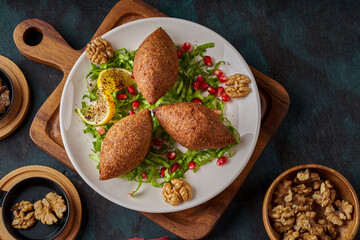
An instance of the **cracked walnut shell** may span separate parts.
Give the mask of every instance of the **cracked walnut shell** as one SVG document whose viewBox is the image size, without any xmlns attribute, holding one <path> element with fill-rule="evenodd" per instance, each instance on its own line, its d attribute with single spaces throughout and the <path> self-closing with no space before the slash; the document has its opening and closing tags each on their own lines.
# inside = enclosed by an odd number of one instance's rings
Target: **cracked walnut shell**
<svg viewBox="0 0 360 240">
<path fill-rule="evenodd" d="M 246 76 L 242 74 L 235 74 L 230 76 L 228 81 L 226 82 L 226 86 L 235 85 L 232 87 L 227 87 L 225 90 L 226 94 L 230 97 L 234 98 L 238 98 L 247 96 L 251 91 L 249 87 L 249 85 L 251 82 L 251 80 Z"/>
<path fill-rule="evenodd" d="M 109 61 L 114 56 L 114 52 L 112 46 L 109 42 L 104 39 L 100 38 L 102 37 L 97 37 L 87 44 L 86 51 L 87 56 L 90 60 L 91 61 L 97 64 L 103 64 Z"/>
<path fill-rule="evenodd" d="M 163 188 L 162 194 L 164 201 L 169 203 L 174 206 L 180 204 L 181 202 L 190 200 L 192 197 L 192 188 L 190 184 L 188 183 L 183 179 L 179 180 L 180 179 L 173 179 L 172 178 L 171 183 L 164 183 Z"/>
<path fill-rule="evenodd" d="M 20 203 L 16 203 L 11 209 L 11 210 L 15 216 L 11 224 L 14 228 L 19 229 L 26 229 L 34 225 L 36 221 L 35 218 L 34 213 L 33 208 L 33 204 L 28 201 L 21 201 Z M 30 213 L 25 213 L 28 212 Z"/>
</svg>

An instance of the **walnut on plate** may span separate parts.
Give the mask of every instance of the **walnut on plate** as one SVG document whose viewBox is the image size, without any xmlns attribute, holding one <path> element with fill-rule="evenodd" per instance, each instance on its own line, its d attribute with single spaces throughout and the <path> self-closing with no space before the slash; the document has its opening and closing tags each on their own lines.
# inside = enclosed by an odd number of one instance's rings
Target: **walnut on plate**
<svg viewBox="0 0 360 240">
<path fill-rule="evenodd" d="M 65 212 L 67 208 L 64 201 L 61 196 L 60 196 L 55 193 L 51 192 L 49 193 L 48 193 L 44 199 L 38 201 L 34 204 L 35 214 L 35 218 L 38 220 L 42 220 L 40 221 L 44 224 L 51 225 L 57 222 L 59 220 L 55 217 L 61 218 L 63 217 L 63 213 Z"/>
<path fill-rule="evenodd" d="M 169 203 L 174 206 L 180 204 L 181 202 L 190 200 L 192 197 L 192 188 L 190 184 L 188 183 L 183 179 L 179 180 L 180 179 L 173 179 L 172 178 L 171 183 L 164 183 L 163 187 L 162 194 L 164 201 Z"/>
<path fill-rule="evenodd" d="M 97 37 L 87 44 L 86 51 L 87 56 L 90 60 L 91 61 L 97 64 L 103 64 L 109 61 L 114 56 L 114 52 L 112 46 L 109 42 L 104 39 L 100 38 L 102 37 Z"/>
<path fill-rule="evenodd" d="M 19 203 L 17 203 L 13 206 L 12 206 L 11 210 L 15 216 L 12 222 L 12 226 L 17 229 L 26 229 L 34 225 L 36 221 L 35 218 L 34 213 L 33 208 L 33 204 L 28 201 L 22 201 Z"/>
<path fill-rule="evenodd" d="M 247 96 L 251 91 L 249 87 L 249 85 L 251 82 L 251 80 L 246 75 L 240 74 L 235 74 L 230 76 L 228 81 L 226 82 L 226 86 L 234 85 L 233 87 L 229 87 L 225 88 L 225 91 L 228 96 L 234 98 L 238 98 Z"/>
</svg>

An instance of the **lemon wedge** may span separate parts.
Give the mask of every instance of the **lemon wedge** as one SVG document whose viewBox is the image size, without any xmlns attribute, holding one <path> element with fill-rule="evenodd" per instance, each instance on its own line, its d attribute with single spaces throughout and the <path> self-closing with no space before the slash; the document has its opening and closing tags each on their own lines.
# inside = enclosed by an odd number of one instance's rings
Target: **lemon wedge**
<svg viewBox="0 0 360 240">
<path fill-rule="evenodd" d="M 110 68 L 100 72 L 97 82 L 97 85 L 99 89 L 104 88 L 110 91 L 111 92 L 119 91 L 124 88 L 130 85 L 134 84 L 134 80 L 131 77 L 132 73 L 129 71 L 125 69 L 119 68 Z"/>
<path fill-rule="evenodd" d="M 111 93 L 112 92 L 120 91 L 122 89 L 135 83 L 131 76 L 132 74 L 131 72 L 125 69 L 119 68 L 109 68 L 100 72 L 97 82 L 98 90 L 98 101 L 92 105 L 85 108 L 80 109 L 76 109 L 76 111 L 79 115 L 87 124 L 94 125 L 103 125 L 107 123 L 112 119 L 115 112 L 115 103 Z"/>
<path fill-rule="evenodd" d="M 76 109 L 76 111 L 81 118 L 88 124 L 97 126 L 98 125 L 103 125 L 107 123 L 112 119 L 115 112 L 115 103 L 113 98 L 111 94 L 108 90 L 103 88 L 99 88 L 98 97 L 98 101 L 94 104 L 91 105 L 86 108 L 78 109 Z"/>
</svg>

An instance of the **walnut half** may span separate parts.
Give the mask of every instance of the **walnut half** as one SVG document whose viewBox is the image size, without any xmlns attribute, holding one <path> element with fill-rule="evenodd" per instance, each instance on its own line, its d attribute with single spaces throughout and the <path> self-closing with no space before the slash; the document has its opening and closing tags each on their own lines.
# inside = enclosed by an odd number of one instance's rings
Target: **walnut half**
<svg viewBox="0 0 360 240">
<path fill-rule="evenodd" d="M 51 225 L 57 222 L 59 220 L 55 217 L 61 218 L 63 217 L 63 213 L 65 212 L 67 208 L 64 201 L 61 196 L 60 196 L 55 193 L 51 192 L 49 193 L 48 193 L 44 199 L 38 201 L 34 204 L 35 214 L 35 218 L 38 220 L 42 220 L 40 221 L 44 224 Z M 55 212 L 56 216 L 52 213 Z"/>
<path fill-rule="evenodd" d="M 190 200 L 192 197 L 192 188 L 190 184 L 188 183 L 183 179 L 179 180 L 180 179 L 173 179 L 172 178 L 171 183 L 164 183 L 163 188 L 162 194 L 164 201 L 169 203 L 174 206 L 180 204 L 181 202 Z"/>
<path fill-rule="evenodd" d="M 225 90 L 226 94 L 231 97 L 234 98 L 238 98 L 247 96 L 251 91 L 249 87 L 249 85 L 251 82 L 250 78 L 245 75 L 239 74 L 235 74 L 230 76 L 228 81 L 226 82 L 226 86 L 235 85 L 232 87 L 227 87 Z"/>
<path fill-rule="evenodd" d="M 87 44 L 86 53 L 88 58 L 93 62 L 97 64 L 103 64 L 109 61 L 114 56 L 114 52 L 112 46 L 109 42 L 104 39 L 100 38 L 102 37 L 97 37 Z"/>
<path fill-rule="evenodd" d="M 34 215 L 34 211 L 30 211 L 33 210 L 33 204 L 28 201 L 21 201 L 20 203 L 16 203 L 11 209 L 15 217 L 14 218 L 12 222 L 12 226 L 17 229 L 26 229 L 34 225 L 36 221 Z"/>
</svg>

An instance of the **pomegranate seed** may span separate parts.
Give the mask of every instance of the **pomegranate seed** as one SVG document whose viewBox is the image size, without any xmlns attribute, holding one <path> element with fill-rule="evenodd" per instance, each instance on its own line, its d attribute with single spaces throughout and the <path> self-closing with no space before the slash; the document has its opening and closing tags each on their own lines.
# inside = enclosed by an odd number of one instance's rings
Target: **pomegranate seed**
<svg viewBox="0 0 360 240">
<path fill-rule="evenodd" d="M 221 76 L 219 77 L 219 81 L 223 83 L 223 82 L 227 82 L 228 81 L 228 77 L 223 75 L 224 76 Z"/>
<path fill-rule="evenodd" d="M 135 88 L 131 85 L 129 87 L 128 85 L 128 90 L 129 94 L 134 95 L 138 94 L 137 93 Z"/>
<path fill-rule="evenodd" d="M 219 167 L 220 166 L 226 163 L 227 163 L 227 158 L 223 156 L 224 157 L 219 158 L 216 163 Z"/>
<path fill-rule="evenodd" d="M 205 56 L 203 59 L 206 66 L 212 66 L 213 64 L 212 58 L 209 56 Z"/>
<path fill-rule="evenodd" d="M 129 115 L 132 115 L 137 114 L 135 112 L 130 110 L 129 113 Z"/>
<path fill-rule="evenodd" d="M 182 54 L 181 50 L 177 50 L 177 55 L 180 60 L 182 58 Z"/>
<path fill-rule="evenodd" d="M 127 95 L 123 93 L 118 93 L 117 95 L 117 99 L 122 100 L 126 100 L 127 99 Z"/>
<path fill-rule="evenodd" d="M 209 86 L 208 91 L 211 95 L 216 95 L 217 93 L 217 89 L 213 87 L 210 87 Z"/>
<path fill-rule="evenodd" d="M 176 171 L 178 168 L 179 170 L 180 165 L 178 163 L 174 163 L 170 168 L 171 172 L 172 173 Z"/>
<path fill-rule="evenodd" d="M 191 44 L 189 42 L 185 42 L 181 48 L 182 51 L 186 52 L 191 50 Z"/>
<path fill-rule="evenodd" d="M 196 90 L 198 90 L 201 84 L 199 81 L 194 81 L 193 84 L 193 88 Z"/>
<path fill-rule="evenodd" d="M 165 176 L 165 172 L 167 168 L 166 167 L 162 167 L 160 171 L 160 176 L 163 177 Z"/>
<path fill-rule="evenodd" d="M 160 147 L 164 145 L 164 142 L 162 140 L 154 139 L 153 142 L 154 147 L 155 146 L 159 146 Z"/>
<path fill-rule="evenodd" d="M 192 102 L 200 104 L 202 104 L 202 101 L 198 98 L 194 98 L 193 97 Z"/>
<path fill-rule="evenodd" d="M 204 91 L 205 91 L 211 86 L 206 82 L 204 82 L 200 84 L 200 89 Z"/>
<path fill-rule="evenodd" d="M 106 130 L 102 127 L 101 126 L 97 126 L 96 129 L 97 132 L 101 135 L 105 134 Z"/>
<path fill-rule="evenodd" d="M 217 95 L 218 97 L 222 96 L 222 95 L 224 92 L 225 91 L 223 87 L 219 86 L 221 87 L 218 87 L 217 91 Z"/>
<path fill-rule="evenodd" d="M 142 178 L 145 179 L 147 179 L 147 176 L 145 172 L 142 173 Z"/>
<path fill-rule="evenodd" d="M 199 74 L 196 78 L 196 80 L 200 82 L 204 82 L 204 77 L 203 76 Z"/>
<path fill-rule="evenodd" d="M 131 77 L 133 80 L 134 78 L 134 76 L 132 72 Z"/>
<path fill-rule="evenodd" d="M 174 151 L 170 152 L 168 152 L 167 157 L 169 160 L 173 160 L 176 159 L 177 155 L 178 154 Z"/>
<path fill-rule="evenodd" d="M 228 95 L 224 94 L 222 95 L 222 99 L 225 103 L 226 102 L 230 101 L 230 97 Z"/>
<path fill-rule="evenodd" d="M 196 164 L 194 161 L 190 161 L 188 165 L 188 168 L 189 170 L 193 170 L 195 168 Z"/>
<path fill-rule="evenodd" d="M 132 106 L 133 110 L 135 110 L 139 107 L 140 103 L 138 100 L 136 100 L 132 102 Z"/>
<path fill-rule="evenodd" d="M 219 77 L 223 75 L 223 71 L 219 69 L 215 69 L 217 70 L 214 70 L 214 76 L 215 74 L 218 78 Z"/>
<path fill-rule="evenodd" d="M 221 115 L 222 113 L 223 112 L 219 109 L 212 109 L 217 115 Z"/>
</svg>

